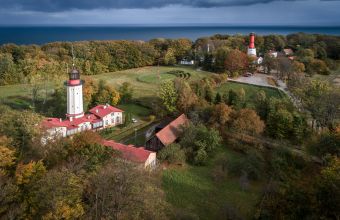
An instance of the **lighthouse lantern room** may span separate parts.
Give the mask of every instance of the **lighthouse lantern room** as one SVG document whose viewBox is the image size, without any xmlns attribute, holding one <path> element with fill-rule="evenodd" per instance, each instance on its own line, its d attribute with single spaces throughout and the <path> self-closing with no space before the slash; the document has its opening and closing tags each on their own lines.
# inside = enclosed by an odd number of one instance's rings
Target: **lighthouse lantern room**
<svg viewBox="0 0 340 220">
<path fill-rule="evenodd" d="M 78 70 L 77 69 L 73 67 L 72 71 L 69 74 L 69 78 L 70 79 L 65 82 L 67 89 L 67 112 L 66 116 L 71 120 L 74 118 L 80 118 L 84 116 L 83 105 L 83 99 L 82 90 L 83 82 L 80 78 L 80 74 Z"/>
</svg>

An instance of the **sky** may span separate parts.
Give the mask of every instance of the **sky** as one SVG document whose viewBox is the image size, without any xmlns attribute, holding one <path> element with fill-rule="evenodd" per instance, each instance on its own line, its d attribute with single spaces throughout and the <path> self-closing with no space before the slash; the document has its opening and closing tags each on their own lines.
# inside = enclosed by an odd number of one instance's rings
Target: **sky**
<svg viewBox="0 0 340 220">
<path fill-rule="evenodd" d="M 116 25 L 226 25 L 231 26 L 254 25 L 271 25 L 314 26 L 340 26 L 340 0 L 0 0 L 0 25 Z"/>
</svg>

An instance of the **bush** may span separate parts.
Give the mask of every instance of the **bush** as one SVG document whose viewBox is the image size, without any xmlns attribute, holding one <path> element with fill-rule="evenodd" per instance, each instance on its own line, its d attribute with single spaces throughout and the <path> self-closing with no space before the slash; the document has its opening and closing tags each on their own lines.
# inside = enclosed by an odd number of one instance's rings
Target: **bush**
<svg viewBox="0 0 340 220">
<path fill-rule="evenodd" d="M 213 152 L 221 142 L 222 139 L 219 134 L 215 129 L 209 129 L 201 124 L 196 126 L 190 125 L 186 128 L 183 136 L 180 142 L 181 146 L 185 149 L 187 156 L 188 160 L 192 163 L 196 165 L 204 165 L 209 157 L 209 154 Z"/>
<path fill-rule="evenodd" d="M 158 154 L 158 158 L 162 161 L 166 161 L 172 164 L 183 164 L 185 161 L 186 160 L 185 153 L 181 148 L 182 147 L 178 144 L 174 143 L 175 144 L 171 144 L 165 147 L 161 150 L 160 150 Z"/>
</svg>

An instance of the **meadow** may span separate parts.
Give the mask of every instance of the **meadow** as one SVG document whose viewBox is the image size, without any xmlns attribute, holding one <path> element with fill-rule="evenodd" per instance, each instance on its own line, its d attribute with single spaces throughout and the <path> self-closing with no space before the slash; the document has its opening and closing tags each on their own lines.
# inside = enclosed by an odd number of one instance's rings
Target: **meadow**
<svg viewBox="0 0 340 220">
<path fill-rule="evenodd" d="M 224 213 L 230 211 L 237 213 L 238 217 L 251 219 L 254 208 L 260 196 L 262 182 L 258 181 L 257 182 L 251 181 L 247 190 L 240 187 L 239 179 L 229 175 L 225 170 L 223 175 L 216 178 L 215 173 L 221 170 L 221 161 L 230 162 L 234 160 L 238 160 L 244 155 L 231 150 L 225 144 L 218 149 L 213 157 L 211 157 L 206 166 L 196 166 L 186 165 L 182 167 L 168 167 L 163 173 L 163 188 L 165 191 L 167 200 L 179 210 L 182 215 L 195 219 L 221 219 L 225 218 Z"/>
</svg>

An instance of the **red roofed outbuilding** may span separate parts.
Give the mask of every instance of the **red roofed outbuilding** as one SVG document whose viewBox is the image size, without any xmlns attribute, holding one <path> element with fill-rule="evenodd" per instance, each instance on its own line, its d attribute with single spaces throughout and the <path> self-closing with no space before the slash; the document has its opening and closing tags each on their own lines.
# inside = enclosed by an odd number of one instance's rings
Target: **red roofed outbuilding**
<svg viewBox="0 0 340 220">
<path fill-rule="evenodd" d="M 115 150 L 121 152 L 121 157 L 126 160 L 133 162 L 142 164 L 144 168 L 154 168 L 156 165 L 156 153 L 145 149 L 144 147 L 136 147 L 133 145 L 126 145 L 119 143 L 116 142 L 112 140 L 104 140 L 102 145 L 110 147 Z"/>
<path fill-rule="evenodd" d="M 148 150 L 157 151 L 170 144 L 175 142 L 178 139 L 182 132 L 183 126 L 184 128 L 187 124 L 188 126 L 189 121 L 185 114 L 180 115 L 180 116 L 158 131 L 155 132 L 157 133 L 146 142 L 146 147 Z"/>
</svg>

